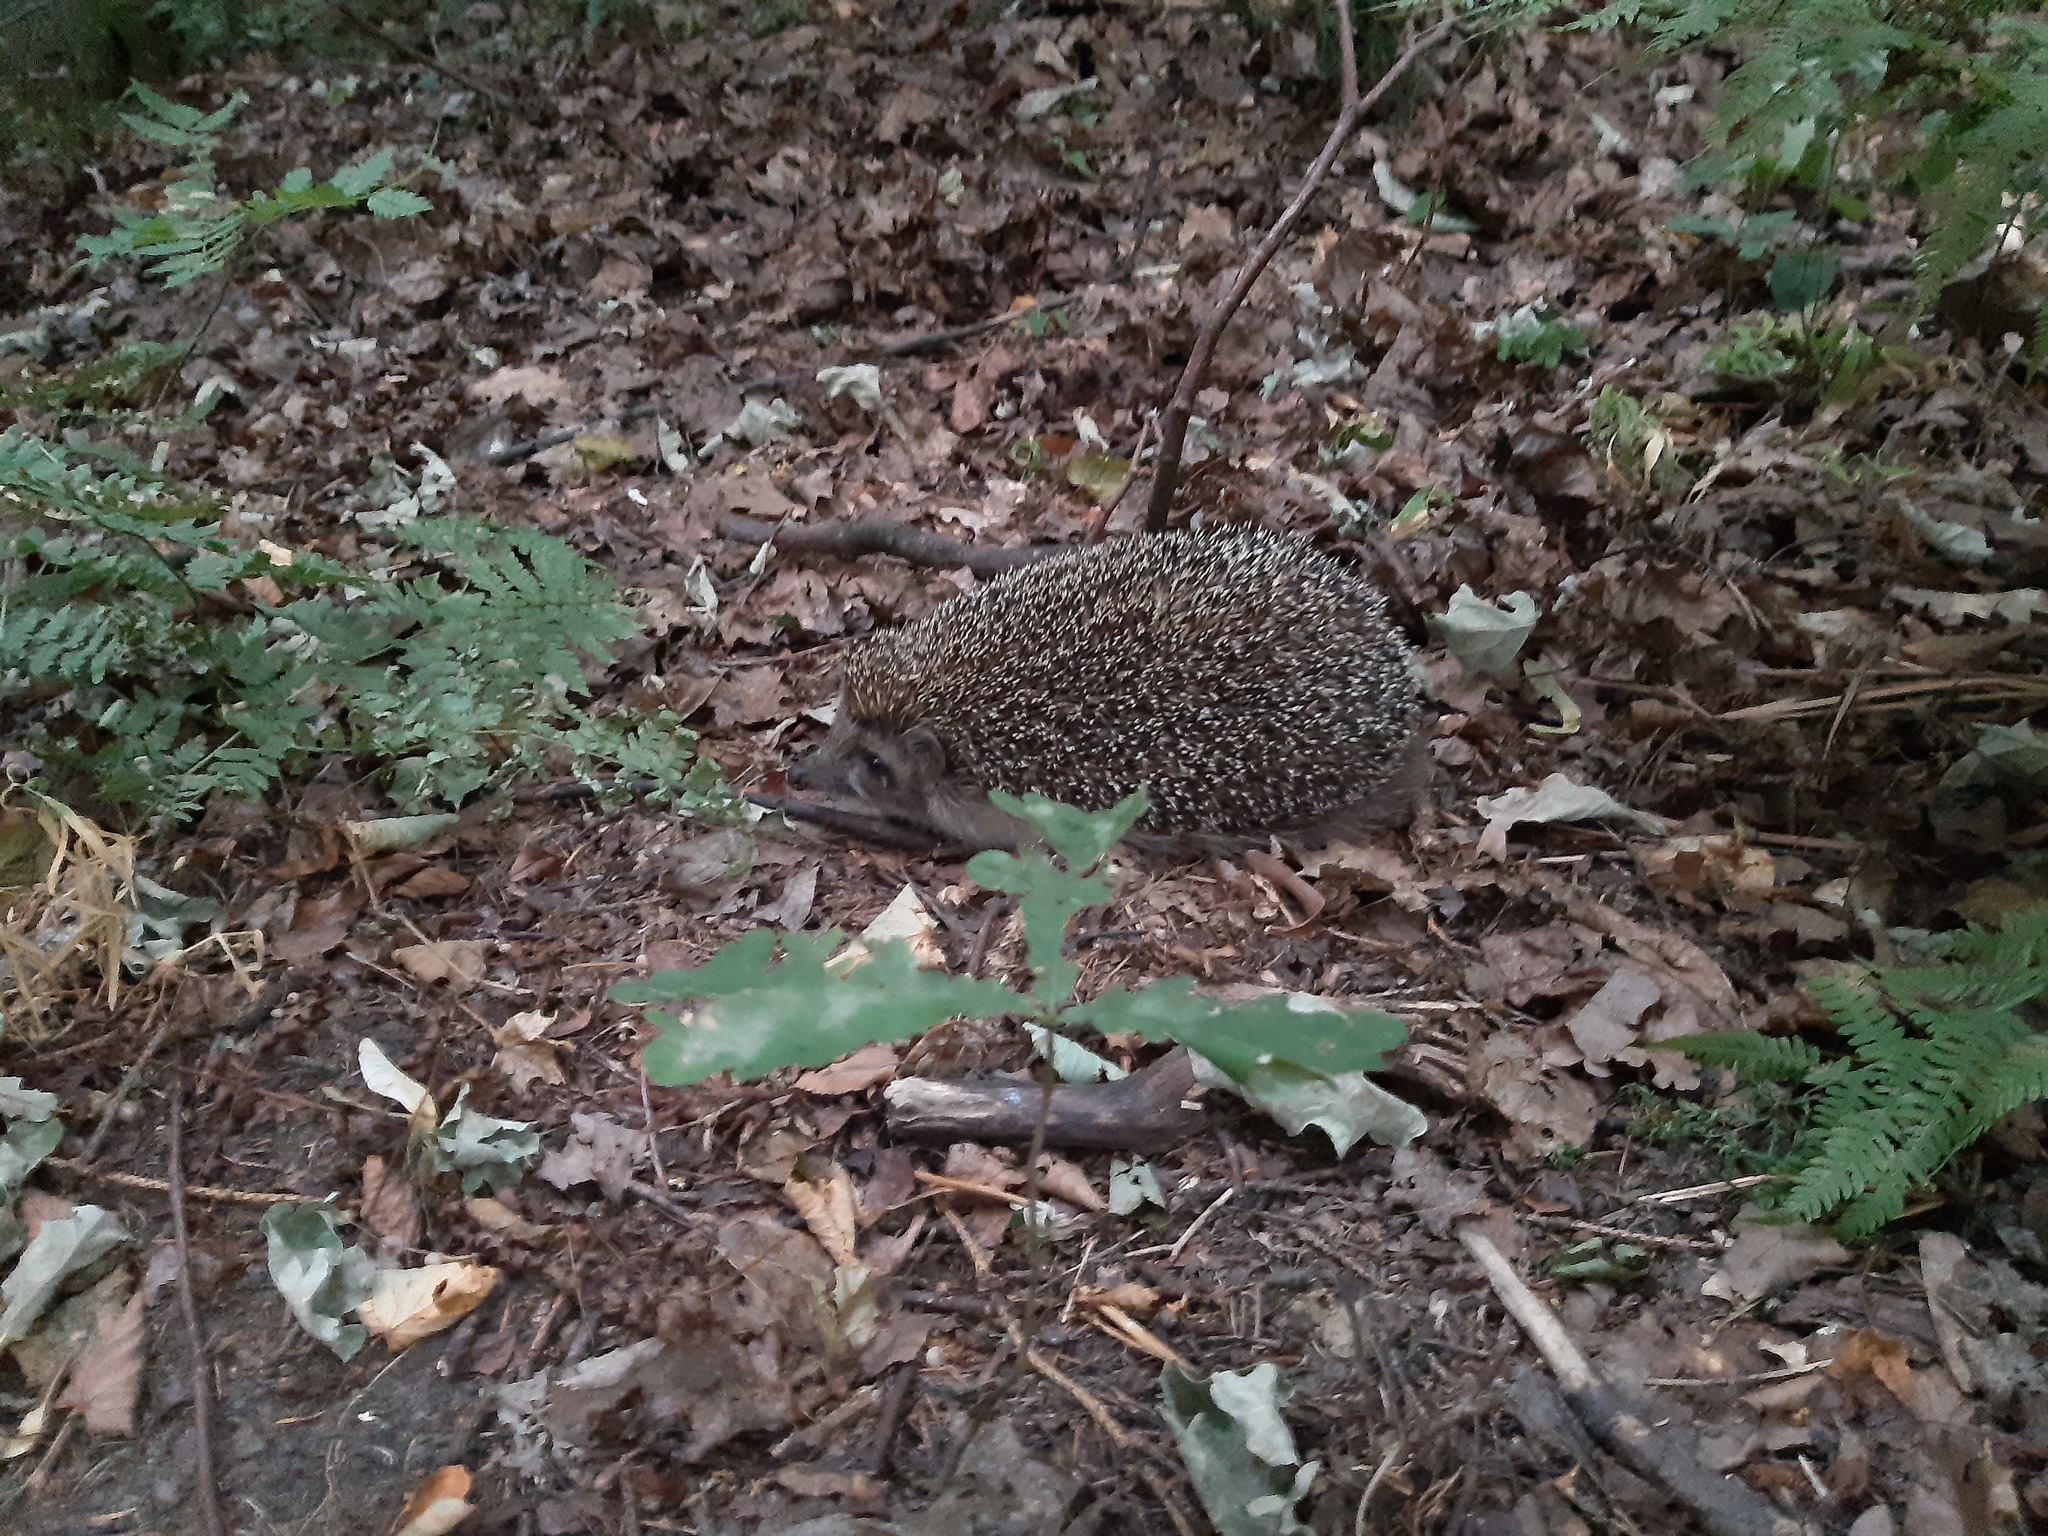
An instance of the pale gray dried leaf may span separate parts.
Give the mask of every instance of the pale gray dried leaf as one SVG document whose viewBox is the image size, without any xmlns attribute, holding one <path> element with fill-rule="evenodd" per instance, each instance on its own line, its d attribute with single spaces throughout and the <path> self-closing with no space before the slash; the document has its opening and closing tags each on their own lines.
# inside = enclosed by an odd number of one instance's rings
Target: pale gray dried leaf
<svg viewBox="0 0 2048 1536">
<path fill-rule="evenodd" d="M 1323 1074 L 1278 1061 L 1249 1069 L 1242 1080 L 1233 1079 L 1195 1052 L 1190 1052 L 1197 1081 L 1206 1087 L 1231 1091 L 1271 1117 L 1292 1135 L 1314 1126 L 1328 1134 L 1339 1159 L 1367 1136 L 1381 1146 L 1404 1147 L 1428 1131 L 1428 1121 L 1421 1111 L 1379 1086 L 1363 1073 Z"/>
<path fill-rule="evenodd" d="M 267 1240 L 267 1265 L 273 1283 L 302 1329 L 346 1360 L 352 1359 L 369 1337 L 366 1327 L 342 1321 L 372 1292 L 375 1270 L 372 1259 L 359 1248 L 345 1247 L 337 1231 L 335 1211 L 329 1206 L 280 1203 L 270 1207 L 260 1224 Z"/>
<path fill-rule="evenodd" d="M 1516 658 L 1542 616 L 1539 607 L 1530 593 L 1517 590 L 1492 601 L 1480 598 L 1467 583 L 1452 595 L 1444 614 L 1430 617 L 1429 626 L 1442 637 L 1449 652 L 1469 673 L 1504 679 L 1514 675 Z"/>
<path fill-rule="evenodd" d="M 0 1287 L 4 1308 L 0 1310 L 0 1348 L 24 1339 L 68 1276 L 87 1267 L 130 1236 L 112 1214 L 94 1205 L 76 1206 L 69 1217 L 43 1222 Z"/>
<path fill-rule="evenodd" d="M 1621 819 L 1650 831 L 1663 832 L 1667 826 L 1662 818 L 1630 808 L 1596 787 L 1578 784 L 1561 772 L 1548 775 L 1536 788 L 1515 788 L 1497 796 L 1479 796 L 1474 805 L 1488 821 L 1477 848 L 1483 856 L 1499 859 L 1506 855 L 1507 836 L 1514 826 L 1524 823 L 1550 823 Z"/>
</svg>

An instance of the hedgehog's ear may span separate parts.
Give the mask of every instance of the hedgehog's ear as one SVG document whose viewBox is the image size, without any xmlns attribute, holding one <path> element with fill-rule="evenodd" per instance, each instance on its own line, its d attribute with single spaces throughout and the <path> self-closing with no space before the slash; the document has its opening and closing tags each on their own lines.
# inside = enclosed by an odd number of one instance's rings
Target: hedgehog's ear
<svg viewBox="0 0 2048 1536">
<path fill-rule="evenodd" d="M 946 752 L 937 735 L 928 727 L 920 725 L 907 730 L 899 740 L 905 764 L 915 782 L 921 785 L 935 784 L 943 777 L 947 766 Z"/>
</svg>

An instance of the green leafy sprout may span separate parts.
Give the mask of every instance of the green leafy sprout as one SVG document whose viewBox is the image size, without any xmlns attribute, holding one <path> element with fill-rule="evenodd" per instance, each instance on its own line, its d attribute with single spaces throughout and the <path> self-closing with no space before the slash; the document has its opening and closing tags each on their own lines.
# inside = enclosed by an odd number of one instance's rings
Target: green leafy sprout
<svg viewBox="0 0 2048 1536">
<path fill-rule="evenodd" d="M 701 1003 L 692 1017 L 650 1013 L 660 1032 L 647 1046 L 644 1061 L 649 1080 L 666 1085 L 693 1083 L 726 1071 L 745 1081 L 786 1068 L 824 1065 L 871 1043 L 906 1039 L 950 1019 L 1012 1017 L 1069 1036 L 1078 1026 L 1183 1044 L 1238 1084 L 1281 1076 L 1318 1079 L 1371 1071 L 1406 1038 L 1400 1022 L 1383 1013 L 1337 1007 L 1322 1000 L 1286 994 L 1235 1003 L 1199 996 L 1185 977 L 1129 989 L 1111 987 L 1087 1001 L 1075 1000 L 1080 968 L 1065 953 L 1065 933 L 1073 917 L 1112 898 L 1107 853 L 1150 805 L 1142 791 L 1105 812 L 1086 813 L 1036 795 L 992 794 L 994 804 L 1031 824 L 1044 844 L 1018 852 L 984 851 L 967 868 L 980 885 L 1016 898 L 1033 982 L 1026 993 L 993 982 L 919 969 L 906 944 L 878 943 L 865 958 L 833 960 L 842 933 L 749 933 L 695 969 L 664 972 L 613 990 L 617 1001 L 639 1004 Z"/>
<path fill-rule="evenodd" d="M 1527 363 L 1547 368 L 1559 367 L 1567 355 L 1582 356 L 1588 349 L 1587 333 L 1540 305 L 1526 305 L 1497 320 L 1493 326 L 1498 358 L 1503 361 Z"/>
</svg>

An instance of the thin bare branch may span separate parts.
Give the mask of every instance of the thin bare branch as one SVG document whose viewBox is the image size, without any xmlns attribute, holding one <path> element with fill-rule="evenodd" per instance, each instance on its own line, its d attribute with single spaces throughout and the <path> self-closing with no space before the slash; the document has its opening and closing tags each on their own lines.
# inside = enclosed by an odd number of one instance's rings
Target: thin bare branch
<svg viewBox="0 0 2048 1536">
<path fill-rule="evenodd" d="M 1362 118 L 1420 57 L 1447 35 L 1453 23 L 1448 19 L 1411 44 L 1363 97 L 1358 96 L 1347 0 L 1337 0 L 1345 101 L 1337 123 L 1294 197 L 1245 264 L 1225 299 L 1201 328 L 1191 354 L 1163 416 L 1153 485 L 1145 522 L 1147 533 L 1164 532 L 1178 486 L 1185 438 L 1195 399 L 1205 385 L 1222 333 L 1301 218 Z"/>
</svg>

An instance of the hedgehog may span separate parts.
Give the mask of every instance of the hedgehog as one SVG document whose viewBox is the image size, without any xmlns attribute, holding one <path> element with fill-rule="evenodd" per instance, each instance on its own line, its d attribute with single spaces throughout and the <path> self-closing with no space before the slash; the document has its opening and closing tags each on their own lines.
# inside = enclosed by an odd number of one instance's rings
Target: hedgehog
<svg viewBox="0 0 2048 1536">
<path fill-rule="evenodd" d="M 1151 802 L 1134 843 L 1178 848 L 1244 845 L 1274 833 L 1306 837 L 1392 820 L 1417 765 L 1417 685 L 1410 651 L 1374 585 L 1297 537 L 1241 531 L 1139 536 L 1051 558 L 1000 576 L 913 622 L 869 636 L 846 659 L 835 720 L 825 741 L 792 770 L 797 785 L 850 798 L 879 822 L 975 847 L 1015 847 L 1032 839 L 1031 828 L 989 803 L 988 791 L 1033 792 L 1092 811 L 1107 808 L 1143 786 Z"/>
</svg>

